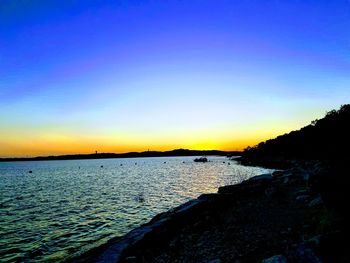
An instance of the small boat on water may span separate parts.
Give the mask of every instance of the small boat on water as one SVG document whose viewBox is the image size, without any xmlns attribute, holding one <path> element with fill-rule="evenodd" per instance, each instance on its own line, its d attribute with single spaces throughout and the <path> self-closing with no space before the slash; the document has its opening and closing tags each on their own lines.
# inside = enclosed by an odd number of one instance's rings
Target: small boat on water
<svg viewBox="0 0 350 263">
<path fill-rule="evenodd" d="M 205 157 L 201 157 L 200 158 L 196 158 L 195 157 L 194 162 L 208 162 L 208 159 Z"/>
</svg>

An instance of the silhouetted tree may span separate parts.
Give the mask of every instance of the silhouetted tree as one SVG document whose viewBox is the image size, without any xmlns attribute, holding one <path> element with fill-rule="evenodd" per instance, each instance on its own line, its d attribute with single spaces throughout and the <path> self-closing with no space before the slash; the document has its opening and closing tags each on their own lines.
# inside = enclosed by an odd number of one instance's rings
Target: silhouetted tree
<svg viewBox="0 0 350 263">
<path fill-rule="evenodd" d="M 349 151 L 350 147 L 350 104 L 342 105 L 339 110 L 332 110 L 326 113 L 325 118 L 313 120 L 310 125 L 304 127 L 297 131 L 294 131 L 260 143 L 253 147 L 248 147 L 244 150 L 242 159 L 248 161 L 259 163 L 259 161 L 263 162 L 269 159 L 301 159 L 324 160 L 349 159 L 350 155 Z"/>
</svg>

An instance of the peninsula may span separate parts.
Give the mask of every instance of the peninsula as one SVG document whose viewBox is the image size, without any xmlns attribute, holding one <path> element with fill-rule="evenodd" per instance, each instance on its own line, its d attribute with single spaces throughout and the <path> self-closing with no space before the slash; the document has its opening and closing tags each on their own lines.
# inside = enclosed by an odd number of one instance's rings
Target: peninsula
<svg viewBox="0 0 350 263">
<path fill-rule="evenodd" d="M 243 152 L 235 151 L 230 151 L 208 150 L 198 150 L 178 149 L 168 151 L 149 151 L 139 152 L 117 153 L 105 153 L 83 154 L 66 155 L 50 156 L 46 156 L 15 158 L 0 158 L 0 162 L 23 161 L 32 161 L 55 160 L 66 160 L 89 159 L 93 159 L 116 158 L 130 158 L 153 157 L 160 157 L 183 156 L 228 156 L 239 155 Z"/>
</svg>

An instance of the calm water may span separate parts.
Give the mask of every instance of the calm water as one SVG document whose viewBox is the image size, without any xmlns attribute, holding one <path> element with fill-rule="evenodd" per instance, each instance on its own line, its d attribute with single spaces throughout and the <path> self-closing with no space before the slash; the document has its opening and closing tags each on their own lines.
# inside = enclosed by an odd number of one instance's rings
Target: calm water
<svg viewBox="0 0 350 263">
<path fill-rule="evenodd" d="M 223 157 L 210 157 L 208 163 L 193 163 L 194 157 L 171 157 L 167 158 L 143 158 L 84 160 L 52 161 L 0 163 L 0 262 L 22 261 L 31 262 L 61 261 L 73 255 L 104 243 L 110 238 L 124 234 L 133 228 L 148 221 L 156 214 L 167 210 L 203 193 L 216 192 L 219 186 L 236 183 L 255 175 L 270 172 L 266 169 L 240 166 L 231 160 L 228 166 L 228 160 Z M 30 169 L 34 173 L 27 173 Z"/>
</svg>

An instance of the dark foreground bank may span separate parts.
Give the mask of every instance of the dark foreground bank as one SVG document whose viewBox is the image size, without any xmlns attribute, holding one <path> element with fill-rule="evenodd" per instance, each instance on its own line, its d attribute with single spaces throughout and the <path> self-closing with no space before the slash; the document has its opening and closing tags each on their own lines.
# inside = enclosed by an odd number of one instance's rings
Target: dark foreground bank
<svg viewBox="0 0 350 263">
<path fill-rule="evenodd" d="M 349 243 L 347 239 L 348 230 L 345 217 L 335 209 L 329 208 L 320 192 L 319 187 L 322 170 L 317 164 L 299 165 L 291 169 L 258 176 L 237 185 L 221 187 L 217 194 L 205 194 L 168 212 L 158 215 L 148 223 L 101 247 L 72 260 L 74 262 L 208 262 L 215 263 L 240 262 L 350 262 L 349 252 Z"/>
</svg>

